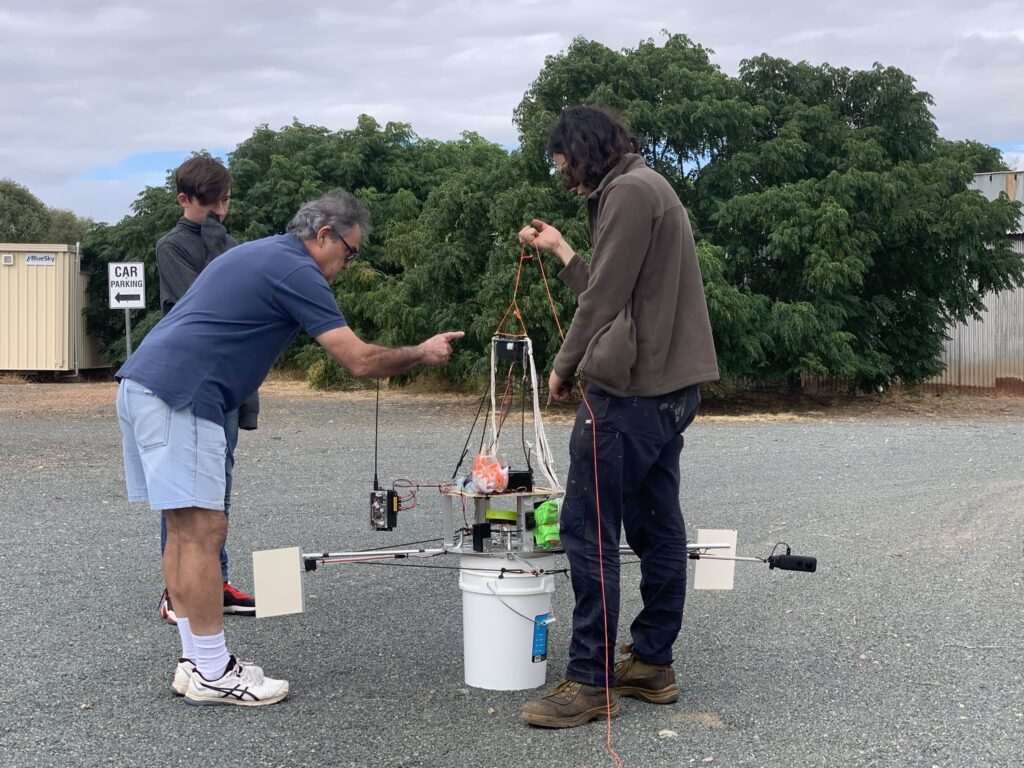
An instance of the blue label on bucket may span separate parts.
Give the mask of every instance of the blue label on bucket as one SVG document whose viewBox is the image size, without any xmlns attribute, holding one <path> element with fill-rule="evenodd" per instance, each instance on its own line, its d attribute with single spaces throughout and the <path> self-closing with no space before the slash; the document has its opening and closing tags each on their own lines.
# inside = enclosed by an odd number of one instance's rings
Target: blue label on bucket
<svg viewBox="0 0 1024 768">
<path fill-rule="evenodd" d="M 542 614 L 535 617 L 534 622 L 533 650 L 532 661 L 536 663 L 545 661 L 547 657 L 548 633 L 548 628 L 547 623 L 549 618 L 549 614 Z"/>
</svg>

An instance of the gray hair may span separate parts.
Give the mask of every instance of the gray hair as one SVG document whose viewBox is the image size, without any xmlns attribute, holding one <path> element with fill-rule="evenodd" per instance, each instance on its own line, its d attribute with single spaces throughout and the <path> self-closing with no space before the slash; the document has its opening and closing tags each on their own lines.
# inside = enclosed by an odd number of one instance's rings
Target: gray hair
<svg viewBox="0 0 1024 768">
<path fill-rule="evenodd" d="M 302 240 L 312 239 L 322 227 L 329 226 L 343 238 L 354 226 L 359 225 L 363 238 L 367 235 L 371 228 L 369 211 L 355 196 L 343 190 L 333 190 L 320 198 L 304 203 L 288 224 L 286 231 Z"/>
</svg>

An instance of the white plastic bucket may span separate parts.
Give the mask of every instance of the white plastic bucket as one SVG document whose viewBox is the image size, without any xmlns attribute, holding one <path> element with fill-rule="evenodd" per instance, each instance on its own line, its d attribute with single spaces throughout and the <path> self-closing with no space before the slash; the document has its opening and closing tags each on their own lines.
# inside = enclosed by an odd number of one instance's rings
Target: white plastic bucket
<svg viewBox="0 0 1024 768">
<path fill-rule="evenodd" d="M 554 556 L 546 555 L 510 560 L 504 557 L 481 555 L 462 555 L 459 582 L 463 600 L 463 624 L 465 683 L 470 686 L 491 690 L 520 690 L 540 687 L 545 684 L 548 650 L 549 625 L 551 618 L 551 597 L 555 588 L 555 576 L 549 572 L 554 568 Z M 530 573 L 530 569 L 544 572 L 536 574 Z"/>
</svg>

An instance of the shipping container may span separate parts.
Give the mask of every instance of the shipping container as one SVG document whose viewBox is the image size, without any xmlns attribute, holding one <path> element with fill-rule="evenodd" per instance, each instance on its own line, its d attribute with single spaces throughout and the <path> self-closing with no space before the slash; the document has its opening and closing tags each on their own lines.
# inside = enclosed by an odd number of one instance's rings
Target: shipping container
<svg viewBox="0 0 1024 768">
<path fill-rule="evenodd" d="M 0 371 L 29 372 L 78 372 L 83 369 L 104 367 L 108 364 L 101 355 L 96 341 L 87 335 L 83 311 L 89 302 L 87 289 L 88 275 L 82 271 L 79 247 L 60 244 L 0 244 Z"/>
</svg>

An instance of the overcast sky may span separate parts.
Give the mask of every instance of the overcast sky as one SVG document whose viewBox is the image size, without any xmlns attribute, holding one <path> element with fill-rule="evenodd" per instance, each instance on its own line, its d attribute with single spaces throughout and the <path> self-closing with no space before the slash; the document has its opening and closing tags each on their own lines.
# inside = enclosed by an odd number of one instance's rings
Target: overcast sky
<svg viewBox="0 0 1024 768">
<path fill-rule="evenodd" d="M 277 129 L 294 119 L 335 129 L 350 128 L 361 112 L 380 121 L 407 121 L 420 136 L 447 140 L 468 129 L 509 147 L 518 143 L 511 113 L 543 65 L 545 56 L 562 52 L 579 34 L 615 49 L 632 48 L 644 38 L 662 39 L 661 30 L 683 34 L 714 51 L 713 62 L 732 75 L 742 59 L 764 52 L 789 59 L 865 69 L 877 61 L 906 71 L 936 100 L 933 111 L 941 135 L 951 139 L 970 138 L 1000 147 L 1015 167 L 1024 153 L 1024 0 L 816 0 L 498 0 L 394 0 L 287 3 L 258 0 L 114 2 L 71 0 L 29 0 L 0 8 L 0 175 L 25 185 L 47 205 L 103 221 L 118 222 L 146 184 L 162 184 L 167 171 L 194 150 L 208 149 L 224 157 L 263 123 Z"/>
</svg>

